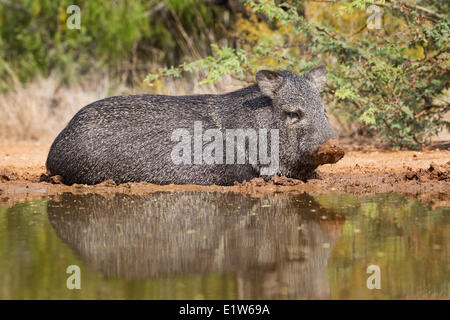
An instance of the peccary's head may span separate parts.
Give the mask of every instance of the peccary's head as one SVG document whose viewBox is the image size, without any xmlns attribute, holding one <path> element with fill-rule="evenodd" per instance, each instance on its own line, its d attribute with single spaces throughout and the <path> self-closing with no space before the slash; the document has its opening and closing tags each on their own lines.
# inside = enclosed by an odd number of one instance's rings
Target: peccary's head
<svg viewBox="0 0 450 320">
<path fill-rule="evenodd" d="M 287 176 L 297 178 L 307 178 L 319 164 L 334 163 L 343 157 L 344 153 L 337 143 L 337 135 L 329 124 L 325 109 L 321 99 L 320 94 L 324 88 L 326 80 L 326 71 L 325 66 L 321 65 L 302 75 L 287 71 L 273 71 L 261 70 L 256 75 L 256 79 L 261 92 L 272 99 L 274 120 L 280 131 L 279 159 L 280 163 L 280 173 Z"/>
</svg>

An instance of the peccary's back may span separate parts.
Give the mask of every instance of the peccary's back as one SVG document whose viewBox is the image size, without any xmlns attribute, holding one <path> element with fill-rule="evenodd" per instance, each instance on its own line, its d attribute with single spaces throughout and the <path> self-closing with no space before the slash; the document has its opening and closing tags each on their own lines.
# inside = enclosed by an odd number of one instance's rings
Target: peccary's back
<svg viewBox="0 0 450 320">
<path fill-rule="evenodd" d="M 230 97 L 226 95 L 168 96 L 156 95 L 134 95 L 107 98 L 90 104 L 79 111 L 55 140 L 51 147 L 46 165 L 51 175 L 60 175 L 65 183 L 95 184 L 110 179 L 118 183 L 140 181 L 162 184 L 176 183 L 183 184 L 187 183 L 206 184 L 216 183 L 221 184 L 230 184 L 234 181 L 252 178 L 257 175 L 250 166 L 242 166 L 237 170 L 226 165 L 175 165 L 171 159 L 171 154 L 174 144 L 171 140 L 171 133 L 178 128 L 192 129 L 194 121 L 202 121 L 204 128 L 222 128 L 223 112 L 240 112 L 236 106 L 242 103 L 239 96 Z M 235 114 L 238 119 L 243 115 Z"/>
</svg>

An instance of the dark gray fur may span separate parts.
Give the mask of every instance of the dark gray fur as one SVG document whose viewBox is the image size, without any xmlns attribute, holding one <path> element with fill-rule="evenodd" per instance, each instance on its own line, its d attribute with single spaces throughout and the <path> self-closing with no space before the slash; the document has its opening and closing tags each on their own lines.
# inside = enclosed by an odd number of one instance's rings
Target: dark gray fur
<svg viewBox="0 0 450 320">
<path fill-rule="evenodd" d="M 256 74 L 257 84 L 230 93 L 219 95 L 168 96 L 162 95 L 133 95 L 112 97 L 97 101 L 81 109 L 58 136 L 51 147 L 46 164 L 50 175 L 60 175 L 65 183 L 95 184 L 110 179 L 118 183 L 143 181 L 160 184 L 207 184 L 230 185 L 237 181 L 247 180 L 260 176 L 258 166 L 248 164 L 186 165 L 173 165 L 170 155 L 175 143 L 170 138 L 174 129 L 186 128 L 193 134 L 193 121 L 202 121 L 204 130 L 211 128 L 229 129 L 238 128 L 257 128 L 279 129 L 280 139 L 279 151 L 280 169 L 278 174 L 290 177 L 304 179 L 308 177 L 320 163 L 314 158 L 314 153 L 320 145 L 337 136 L 329 125 L 320 95 L 324 85 L 326 72 L 324 66 L 318 66 L 302 76 L 288 71 L 261 71 Z"/>
</svg>

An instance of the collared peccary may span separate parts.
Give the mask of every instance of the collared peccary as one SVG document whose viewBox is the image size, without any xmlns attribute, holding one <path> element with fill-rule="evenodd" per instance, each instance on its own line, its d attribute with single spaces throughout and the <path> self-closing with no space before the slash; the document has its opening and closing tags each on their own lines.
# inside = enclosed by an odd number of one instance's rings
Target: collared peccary
<svg viewBox="0 0 450 320">
<path fill-rule="evenodd" d="M 327 119 L 326 112 L 320 97 L 326 78 L 325 66 L 321 65 L 302 75 L 286 71 L 259 71 L 256 75 L 256 84 L 227 94 L 215 95 L 172 96 L 158 95 L 135 95 L 111 97 L 93 103 L 81 109 L 73 118 L 52 144 L 46 164 L 49 175 L 60 175 L 65 183 L 95 184 L 111 179 L 118 183 L 143 181 L 160 184 L 209 184 L 228 185 L 261 176 L 265 178 L 274 174 L 305 180 L 320 164 L 337 162 L 344 155 L 342 149 L 333 142 L 336 136 Z M 244 146 L 236 146 L 236 158 L 244 161 L 229 162 L 234 159 L 234 145 L 228 144 L 229 130 L 234 130 L 239 144 L 238 133 L 246 135 L 243 140 Z M 255 133 L 260 133 L 257 145 L 259 150 L 257 155 L 249 153 L 256 151 L 251 146 Z M 260 128 L 272 133 L 270 141 L 262 139 Z M 270 163 L 260 161 L 262 154 L 271 154 Z M 216 148 L 207 147 L 214 142 Z M 268 165 L 274 170 L 267 170 Z"/>
<path fill-rule="evenodd" d="M 232 278 L 239 282 L 236 299 L 279 299 L 283 287 L 287 287 L 288 299 L 329 299 L 331 295 L 327 276 L 328 262 L 345 223 L 345 218 L 332 209 L 324 208 L 311 196 L 305 193 L 296 196 L 280 197 L 248 197 L 233 193 L 185 192 L 180 193 L 154 193 L 143 196 L 119 194 L 107 198 L 97 194 L 76 195 L 69 193 L 47 200 L 47 213 L 48 219 L 56 234 L 83 261 L 83 265 L 102 274 L 107 279 L 117 279 L 138 281 L 160 278 L 178 282 L 181 275 L 195 275 L 199 282 L 201 276 L 204 290 L 209 291 L 208 280 L 213 281 L 216 286 L 229 284 Z M 80 215 L 80 206 L 90 213 Z M 164 299 L 171 299 L 170 292 L 168 296 L 158 296 Z M 210 278 L 211 274 L 227 276 Z M 329 248 L 324 250 L 323 243 L 329 244 Z M 258 211 L 258 219 L 251 215 Z M 300 233 L 297 226 L 303 226 Z"/>
<path fill-rule="evenodd" d="M 231 278 L 238 279 L 240 289 L 236 291 L 236 299 L 280 299 L 281 287 L 288 287 L 289 299 L 318 299 L 331 298 L 327 275 L 327 264 L 336 242 L 340 237 L 346 219 L 336 212 L 323 207 L 311 196 L 304 193 L 296 196 L 278 197 L 267 196 L 258 198 L 232 193 L 183 192 L 174 194 L 166 193 L 154 193 L 144 196 L 117 194 L 108 198 L 95 194 L 77 195 L 69 193 L 50 199 L 47 203 L 47 216 L 58 237 L 75 252 L 85 266 L 102 274 L 105 278 L 124 279 L 137 281 L 152 278 L 165 278 L 169 281 L 177 281 L 178 276 L 194 274 L 198 277 L 205 277 L 204 288 L 208 291 L 207 281 L 211 274 L 228 276 L 213 278 L 215 285 L 229 283 Z M 90 214 L 80 214 L 80 207 Z M 323 243 L 329 244 L 330 248 L 324 250 Z M 258 211 L 258 219 L 251 215 Z M 303 226 L 300 233 L 297 226 Z"/>
</svg>

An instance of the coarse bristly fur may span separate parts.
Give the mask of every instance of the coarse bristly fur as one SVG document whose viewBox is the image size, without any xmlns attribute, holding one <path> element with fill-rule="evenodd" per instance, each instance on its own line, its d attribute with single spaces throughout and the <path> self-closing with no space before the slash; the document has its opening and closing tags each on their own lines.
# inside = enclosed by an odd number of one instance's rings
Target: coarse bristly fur
<svg viewBox="0 0 450 320">
<path fill-rule="evenodd" d="M 259 71 L 256 76 L 257 84 L 229 93 L 217 95 L 168 96 L 164 95 L 134 95 L 110 97 L 90 104 L 80 110 L 52 143 L 46 164 L 49 174 L 62 176 L 64 183 L 94 184 L 111 179 L 118 183 L 143 181 L 160 184 L 209 184 L 228 185 L 261 176 L 259 166 L 248 164 L 173 164 L 171 153 L 175 143 L 171 139 L 172 132 L 178 128 L 187 128 L 192 136 L 194 121 L 202 121 L 203 131 L 209 128 L 226 129 L 266 128 L 279 130 L 279 175 L 305 180 L 320 164 L 314 156 L 319 146 L 336 136 L 327 119 L 325 109 L 320 97 L 326 78 L 326 68 L 321 65 L 302 75 L 287 71 Z"/>
</svg>

